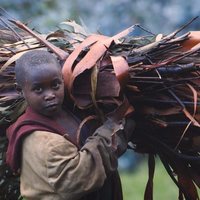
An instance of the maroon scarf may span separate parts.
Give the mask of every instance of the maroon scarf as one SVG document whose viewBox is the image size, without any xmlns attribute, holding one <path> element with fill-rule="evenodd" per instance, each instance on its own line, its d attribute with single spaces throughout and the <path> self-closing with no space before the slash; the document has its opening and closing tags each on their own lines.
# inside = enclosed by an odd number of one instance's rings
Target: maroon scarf
<svg viewBox="0 0 200 200">
<path fill-rule="evenodd" d="M 18 120 L 7 129 L 7 135 L 9 142 L 7 151 L 6 156 L 6 161 L 7 163 L 11 168 L 14 172 L 18 172 L 20 168 L 21 160 L 22 140 L 23 142 L 24 136 L 25 137 L 34 131 L 38 131 L 38 130 L 42 131 L 46 131 L 54 133 L 61 135 L 65 135 L 66 134 L 65 130 L 61 127 L 53 120 L 47 117 L 41 115 L 35 112 L 29 107 L 28 107 L 23 115 L 18 118 Z M 72 142 L 69 138 L 66 139 L 68 139 Z"/>
</svg>

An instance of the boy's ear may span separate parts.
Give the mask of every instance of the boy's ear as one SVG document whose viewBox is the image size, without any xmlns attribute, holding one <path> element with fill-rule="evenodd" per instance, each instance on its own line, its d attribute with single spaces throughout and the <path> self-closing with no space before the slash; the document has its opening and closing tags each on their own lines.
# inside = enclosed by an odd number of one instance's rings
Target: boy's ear
<svg viewBox="0 0 200 200">
<path fill-rule="evenodd" d="M 15 84 L 15 88 L 18 93 L 22 94 L 22 89 L 20 85 L 16 83 Z"/>
</svg>

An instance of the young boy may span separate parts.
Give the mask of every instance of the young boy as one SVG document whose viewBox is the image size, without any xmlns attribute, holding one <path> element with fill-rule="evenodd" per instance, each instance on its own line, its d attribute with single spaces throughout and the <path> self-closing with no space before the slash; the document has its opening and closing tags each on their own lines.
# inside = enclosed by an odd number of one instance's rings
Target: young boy
<svg viewBox="0 0 200 200">
<path fill-rule="evenodd" d="M 121 186 L 117 171 L 117 155 L 111 144 L 111 136 L 114 127 L 119 125 L 112 122 L 107 122 L 97 129 L 94 134 L 87 139 L 82 147 L 77 144 L 76 133 L 81 121 L 68 110 L 63 109 L 64 89 L 61 67 L 56 59 L 52 54 L 42 50 L 35 50 L 26 53 L 17 60 L 15 68 L 17 87 L 24 97 L 28 106 L 25 113 L 12 125 L 8 128 L 7 133 L 9 144 L 7 152 L 7 162 L 14 172 L 20 172 L 20 185 L 21 195 L 28 200 L 62 200 L 122 200 Z M 118 141 L 126 147 L 128 143 L 122 138 L 118 137 Z M 133 131 L 133 126 L 129 126 L 129 131 Z"/>
</svg>

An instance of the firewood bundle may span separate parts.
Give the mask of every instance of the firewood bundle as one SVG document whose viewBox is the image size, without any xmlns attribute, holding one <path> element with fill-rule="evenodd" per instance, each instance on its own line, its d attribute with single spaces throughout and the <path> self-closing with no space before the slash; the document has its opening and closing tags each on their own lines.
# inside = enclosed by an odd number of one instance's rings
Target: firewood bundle
<svg viewBox="0 0 200 200">
<path fill-rule="evenodd" d="M 0 31 L 0 104 L 1 148 L 0 176 L 1 180 L 6 169 L 5 158 L 5 128 L 24 112 L 26 105 L 23 98 L 15 91 L 14 86 L 15 79 L 14 68 L 14 62 L 25 52 L 35 49 L 45 49 L 57 56 L 63 66 L 63 72 L 67 94 L 74 107 L 81 111 L 95 115 L 102 121 L 109 116 L 119 121 L 124 116 L 132 117 L 136 123 L 136 128 L 128 145 L 135 151 L 149 154 L 149 179 L 145 193 L 145 199 L 152 199 L 152 192 L 153 176 L 155 165 L 154 157 L 158 155 L 168 173 L 180 190 L 179 199 L 198 199 L 197 188 L 200 188 L 200 91 L 200 32 L 193 31 L 181 34 L 189 23 L 173 33 L 166 35 L 161 34 L 155 35 L 149 32 L 143 36 L 133 36 L 134 29 L 142 27 L 135 25 L 111 37 L 100 34 L 90 34 L 81 26 L 70 20 L 62 23 L 64 27 L 47 35 L 38 34 L 19 21 L 1 17 L 0 19 L 5 25 Z M 0 187 L 6 191 L 6 186 L 1 183 Z"/>
</svg>

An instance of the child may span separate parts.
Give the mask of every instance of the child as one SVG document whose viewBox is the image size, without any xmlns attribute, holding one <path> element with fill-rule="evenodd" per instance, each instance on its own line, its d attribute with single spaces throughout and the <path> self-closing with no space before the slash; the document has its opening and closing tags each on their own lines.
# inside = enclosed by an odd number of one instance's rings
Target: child
<svg viewBox="0 0 200 200">
<path fill-rule="evenodd" d="M 26 53 L 18 59 L 15 66 L 17 90 L 21 92 L 25 99 L 28 105 L 25 113 L 12 125 L 8 128 L 7 133 L 9 144 L 7 152 L 7 162 L 14 172 L 20 172 L 20 186 L 21 194 L 25 199 L 42 200 L 85 200 L 122 200 L 122 195 L 120 182 L 117 170 L 117 154 L 111 144 L 111 137 L 114 127 L 120 126 L 112 121 L 105 123 L 95 131 L 93 135 L 87 138 L 84 145 L 81 147 L 77 144 L 76 135 L 77 130 L 81 122 L 71 111 L 63 109 L 64 89 L 61 67 L 54 56 L 46 51 L 42 50 L 34 50 Z M 118 137 L 119 144 L 122 143 L 125 151 L 127 144 L 126 140 L 122 137 Z M 134 128 L 132 124 L 129 128 L 130 133 Z"/>
</svg>

